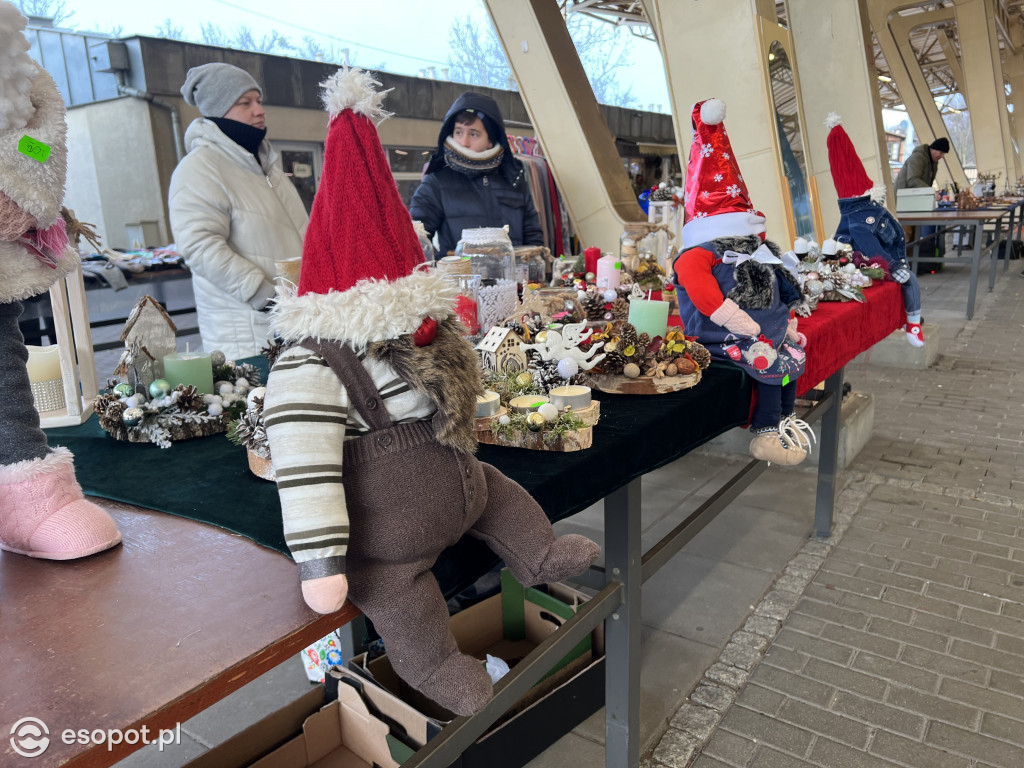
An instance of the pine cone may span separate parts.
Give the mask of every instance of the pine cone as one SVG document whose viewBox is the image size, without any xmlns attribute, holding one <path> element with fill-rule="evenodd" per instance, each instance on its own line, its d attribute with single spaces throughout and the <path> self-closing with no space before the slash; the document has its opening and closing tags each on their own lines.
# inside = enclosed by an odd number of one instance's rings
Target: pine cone
<svg viewBox="0 0 1024 768">
<path fill-rule="evenodd" d="M 201 411 L 204 403 L 202 395 L 195 386 L 189 385 L 179 384 L 175 389 L 180 392 L 177 401 L 177 406 L 180 411 L 184 412 Z"/>
<path fill-rule="evenodd" d="M 612 303 L 612 312 L 614 320 L 624 320 L 628 318 L 629 310 L 629 303 L 624 297 L 617 297 Z"/>
<path fill-rule="evenodd" d="M 640 333 L 637 338 L 637 343 L 639 346 L 646 347 L 651 343 L 651 338 L 649 334 L 645 333 Z"/>
<path fill-rule="evenodd" d="M 267 359 L 269 367 L 273 367 L 277 359 L 286 347 L 281 339 L 276 338 L 269 341 L 268 346 L 261 348 L 260 353 Z"/>
<path fill-rule="evenodd" d="M 632 346 L 636 347 L 638 344 L 638 337 L 635 326 L 627 322 L 623 324 L 620 334 L 621 342 L 619 346 L 620 350 L 628 346 Z"/>
<path fill-rule="evenodd" d="M 711 361 L 711 355 L 705 347 L 695 342 L 687 342 L 687 350 L 694 362 L 703 370 L 707 368 Z"/>
<path fill-rule="evenodd" d="M 606 352 L 606 357 L 594 368 L 603 373 L 616 375 L 620 374 L 628 359 L 619 351 Z"/>
</svg>

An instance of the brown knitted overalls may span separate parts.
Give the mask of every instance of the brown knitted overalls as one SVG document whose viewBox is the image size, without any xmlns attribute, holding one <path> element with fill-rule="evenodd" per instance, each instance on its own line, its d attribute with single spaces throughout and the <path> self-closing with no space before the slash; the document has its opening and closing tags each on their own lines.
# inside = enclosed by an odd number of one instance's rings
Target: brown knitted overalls
<svg viewBox="0 0 1024 768">
<path fill-rule="evenodd" d="M 478 710 L 491 696 L 491 682 L 481 662 L 461 654 L 449 629 L 447 604 L 430 569 L 442 551 L 467 533 L 485 541 L 525 586 L 568 578 L 586 570 L 599 553 L 599 546 L 579 534 L 555 538 L 549 520 L 534 499 L 521 486 L 475 456 L 439 444 L 430 421 L 394 424 L 372 379 L 349 346 L 306 339 L 300 344 L 323 356 L 348 392 L 350 401 L 372 432 L 344 442 L 344 485 L 350 525 L 350 541 L 346 557 L 349 598 L 370 619 L 379 632 L 395 671 L 409 684 L 460 715 Z"/>
</svg>

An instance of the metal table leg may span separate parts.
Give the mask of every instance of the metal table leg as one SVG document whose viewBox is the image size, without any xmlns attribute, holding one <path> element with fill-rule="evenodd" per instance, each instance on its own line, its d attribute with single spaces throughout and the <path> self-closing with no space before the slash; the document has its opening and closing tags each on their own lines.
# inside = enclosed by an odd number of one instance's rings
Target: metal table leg
<svg viewBox="0 0 1024 768">
<path fill-rule="evenodd" d="M 831 404 L 822 417 L 819 445 L 819 456 L 815 513 L 815 536 L 825 538 L 831 535 L 838 468 L 838 443 L 840 431 L 844 369 L 840 369 L 825 380 L 825 398 L 831 400 Z"/>
<path fill-rule="evenodd" d="M 982 239 L 984 235 L 982 222 L 978 222 L 973 225 L 973 243 L 971 263 L 971 269 L 967 310 L 967 316 L 968 320 L 973 318 L 977 287 L 977 283 L 979 268 L 979 263 L 983 249 Z"/>
<path fill-rule="evenodd" d="M 642 553 L 641 534 L 641 480 L 636 478 L 604 499 L 605 560 L 606 580 L 622 582 L 623 604 L 605 621 L 606 672 L 606 768 L 638 768 L 640 753 L 640 727 L 639 722 L 640 692 Z"/>
</svg>

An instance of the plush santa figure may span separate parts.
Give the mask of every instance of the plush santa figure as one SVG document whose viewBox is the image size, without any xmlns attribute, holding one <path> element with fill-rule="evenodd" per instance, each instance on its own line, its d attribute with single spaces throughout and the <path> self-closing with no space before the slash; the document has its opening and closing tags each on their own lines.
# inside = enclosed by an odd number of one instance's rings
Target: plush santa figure
<svg viewBox="0 0 1024 768">
<path fill-rule="evenodd" d="M 371 620 L 383 640 L 394 669 L 410 685 L 458 715 L 478 711 L 492 696 L 492 683 L 481 661 L 460 653 L 449 630 L 447 604 L 430 569 L 441 552 L 467 534 L 484 540 L 505 562 L 519 581 L 528 585 L 568 578 L 585 571 L 600 552 L 597 544 L 580 535 L 555 536 L 542 509 L 523 488 L 474 456 L 477 394 L 482 394 L 479 362 L 455 315 L 456 286 L 423 264 L 423 250 L 396 187 L 372 120 L 385 117 L 376 81 L 366 72 L 344 68 L 323 84 L 330 121 L 323 174 L 306 235 L 297 294 L 280 293 L 272 313 L 272 327 L 290 346 L 276 361 L 268 378 L 264 417 L 281 500 L 285 539 L 298 566 L 303 596 L 310 607 L 323 614 L 339 610 L 347 597 Z"/>
<path fill-rule="evenodd" d="M 61 211 L 66 174 L 66 137 L 65 106 L 51 76 L 28 58 L 29 43 L 23 32 L 28 22 L 11 2 L 0 2 L 0 393 L 0 549 L 34 557 L 57 560 L 75 559 L 99 552 L 120 543 L 121 535 L 106 511 L 84 499 L 74 474 L 73 455 L 65 448 L 51 448 L 40 426 L 26 366 L 28 354 L 19 325 L 23 300 L 46 291 L 55 282 L 79 266 L 78 254 L 69 246 Z"/>
<path fill-rule="evenodd" d="M 831 175 L 839 198 L 840 220 L 834 239 L 849 244 L 867 258 L 882 257 L 889 263 L 889 275 L 900 284 L 907 318 L 905 329 L 908 342 L 915 347 L 924 347 L 921 313 L 921 293 L 917 277 L 910 269 L 906 254 L 906 239 L 901 225 L 885 207 L 885 185 L 875 185 L 867 173 L 837 113 L 829 113 L 825 125 L 830 129 L 827 139 Z"/>
<path fill-rule="evenodd" d="M 797 465 L 805 459 L 813 437 L 807 424 L 794 416 L 796 381 L 804 368 L 806 339 L 798 331 L 791 310 L 803 302 L 793 275 L 783 265 L 780 248 L 765 239 L 765 217 L 753 208 L 724 126 L 725 104 L 716 98 L 696 104 L 691 112 L 694 137 L 687 168 L 682 251 L 673 264 L 680 314 L 687 335 L 695 336 L 713 357 L 740 367 L 755 380 L 757 400 L 750 427 L 754 434 L 749 451 L 756 458 L 784 465 Z"/>
</svg>

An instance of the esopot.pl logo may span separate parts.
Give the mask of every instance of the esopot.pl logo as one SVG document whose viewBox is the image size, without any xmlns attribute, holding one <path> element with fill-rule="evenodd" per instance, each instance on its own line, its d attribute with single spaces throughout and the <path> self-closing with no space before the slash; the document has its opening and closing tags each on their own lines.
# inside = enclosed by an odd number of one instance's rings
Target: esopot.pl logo
<svg viewBox="0 0 1024 768">
<path fill-rule="evenodd" d="M 46 750 L 50 742 L 48 728 L 44 722 L 34 717 L 23 717 L 12 726 L 10 742 L 15 752 L 24 757 L 30 758 L 39 756 Z"/>
</svg>

